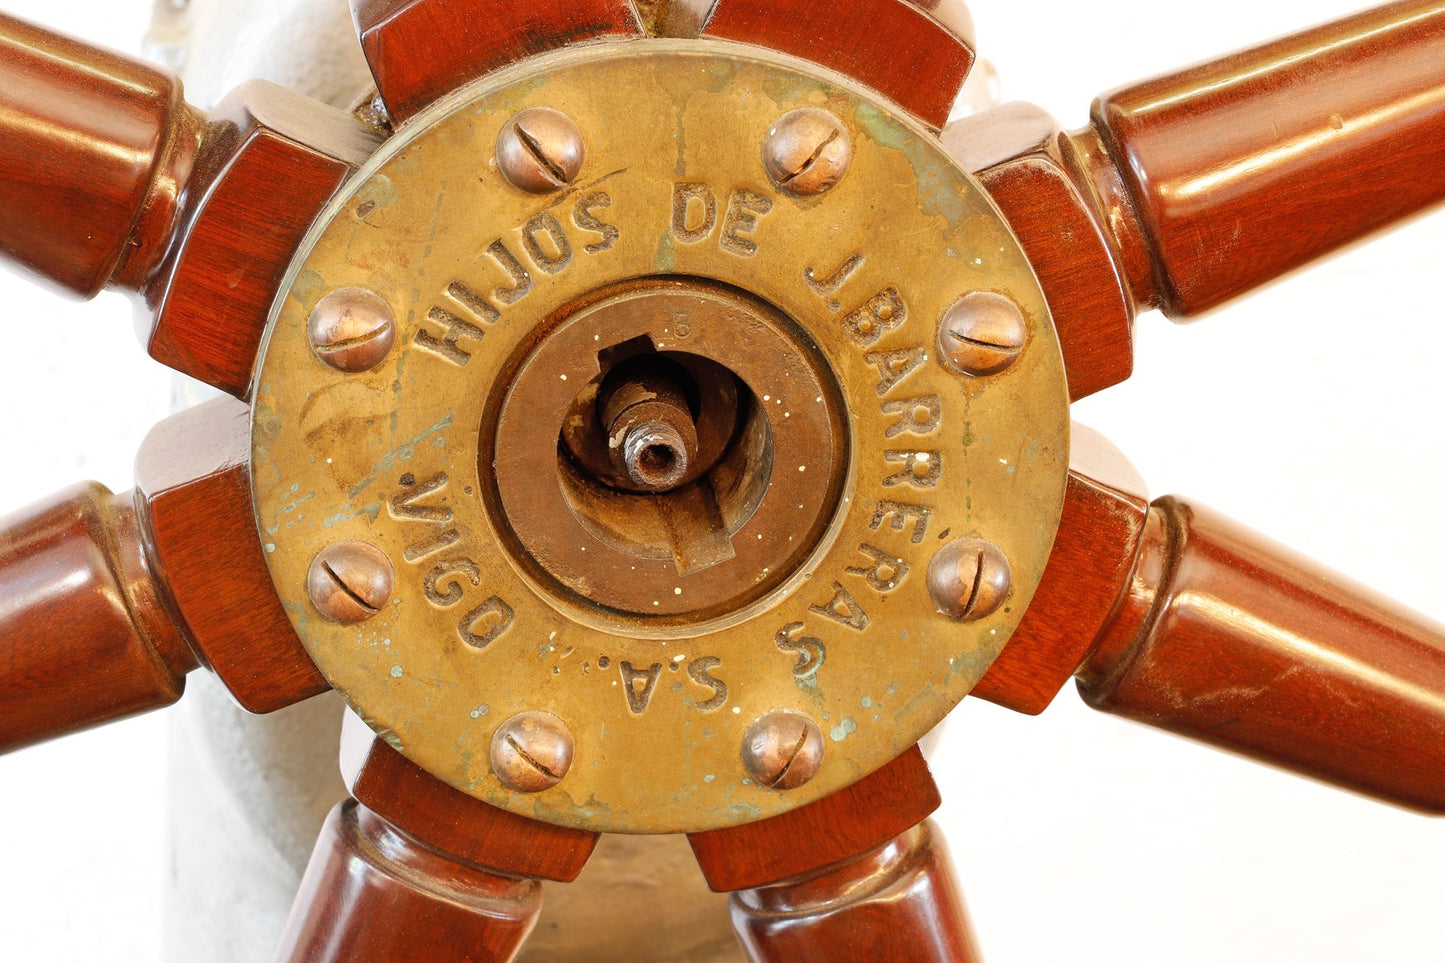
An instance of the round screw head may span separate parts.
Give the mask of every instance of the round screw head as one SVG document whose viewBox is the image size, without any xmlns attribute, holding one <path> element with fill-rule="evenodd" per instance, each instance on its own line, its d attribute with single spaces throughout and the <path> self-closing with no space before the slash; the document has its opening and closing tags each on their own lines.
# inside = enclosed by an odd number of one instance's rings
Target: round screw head
<svg viewBox="0 0 1445 963">
<path fill-rule="evenodd" d="M 496 151 L 498 165 L 505 178 L 515 187 L 534 194 L 552 193 L 572 183 L 581 171 L 585 156 L 585 147 L 581 131 L 574 121 L 561 112 L 548 108 L 530 108 L 518 114 L 504 126 L 499 136 Z"/>
<path fill-rule="evenodd" d="M 308 336 L 313 351 L 321 361 L 343 372 L 357 373 L 373 369 L 385 359 L 394 344 L 396 333 L 395 315 L 386 301 L 372 291 L 357 287 L 348 287 L 331 292 L 318 303 L 311 313 L 308 324 Z"/>
<path fill-rule="evenodd" d="M 391 596 L 394 583 L 394 572 L 390 559 L 376 547 L 361 541 L 341 541 L 328 546 L 317 555 L 309 568 L 307 583 L 309 597 L 319 612 L 330 621 L 346 624 L 357 624 L 373 618 L 386 606 Z"/>
<path fill-rule="evenodd" d="M 1001 550 L 991 543 L 977 538 L 963 538 L 948 544 L 935 555 L 928 568 L 927 583 L 932 598 L 939 610 L 955 620 L 976 621 L 993 613 L 1001 606 L 1011 591 L 1011 573 L 1008 561 Z"/>
<path fill-rule="evenodd" d="M 822 195 L 838 184 L 848 171 L 853 155 L 851 136 L 840 120 L 832 114 L 821 109 L 807 108 L 792 111 L 778 120 L 766 136 L 763 147 L 763 162 L 769 177 L 779 188 L 798 196 Z"/>
<path fill-rule="evenodd" d="M 938 345 L 946 366 L 959 373 L 972 376 L 984 376 L 996 374 L 1010 367 L 1022 355 L 1027 339 L 1027 323 L 1020 308 L 1011 299 L 992 292 L 973 292 L 960 299 L 945 312 L 940 325 Z"/>
<path fill-rule="evenodd" d="M 563 779 L 571 767 L 574 748 L 572 736 L 564 722 L 556 716 L 543 712 L 524 712 L 509 718 L 494 734 L 490 749 L 490 759 L 493 770 L 503 784 L 518 792 L 535 793 L 550 789 Z"/>
<path fill-rule="evenodd" d="M 764 787 L 785 790 L 794 789 L 810 781 L 821 768 L 825 747 L 821 731 L 816 723 L 803 713 L 792 710 L 776 710 L 761 717 L 752 723 L 745 732 L 742 745 L 742 759 L 746 769 L 755 782 Z"/>
</svg>

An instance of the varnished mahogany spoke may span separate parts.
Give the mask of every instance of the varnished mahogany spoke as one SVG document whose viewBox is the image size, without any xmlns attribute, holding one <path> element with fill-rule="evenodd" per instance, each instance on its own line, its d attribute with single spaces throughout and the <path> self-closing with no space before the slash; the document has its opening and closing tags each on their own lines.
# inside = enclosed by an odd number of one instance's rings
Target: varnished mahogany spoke
<svg viewBox="0 0 1445 963">
<path fill-rule="evenodd" d="M 1132 573 L 1149 510 L 1148 492 L 1136 471 L 1108 441 L 1083 425 L 1073 425 L 1071 468 L 1060 527 L 1044 575 L 1026 614 L 1005 649 L 970 694 L 1030 715 L 1041 713 L 1071 679 L 1124 592 Z"/>
<path fill-rule="evenodd" d="M 752 963 L 834 963 L 845 960 L 877 963 L 981 963 L 982 959 L 939 829 L 929 820 L 874 850 L 829 869 L 793 881 L 734 894 L 731 903 L 734 928 Z"/>
<path fill-rule="evenodd" d="M 533 927 L 542 902 L 537 880 L 571 881 L 582 871 L 596 844 L 597 834 L 538 822 L 487 805 L 435 779 L 348 715 L 342 737 L 342 773 L 355 798 L 336 807 L 324 828 L 296 900 L 277 959 L 291 963 L 409 963 L 416 960 L 511 960 Z"/>
<path fill-rule="evenodd" d="M 1047 299 L 1063 353 L 1071 399 L 1075 401 L 1126 380 L 1132 374 L 1135 298 L 1129 289 L 1123 253 L 1112 240 L 1119 234 L 1120 205 L 1096 193 L 1089 162 L 1046 112 L 1025 103 L 1013 103 L 956 121 L 943 130 L 942 143 L 959 164 L 976 175 L 1003 213 L 1028 256 Z"/>
<path fill-rule="evenodd" d="M 449 91 L 492 71 L 530 56 L 582 42 L 641 36 L 641 27 L 630 0 L 530 0 L 526 3 L 491 0 L 351 0 L 355 23 L 380 94 L 394 122 L 403 122 Z"/>
<path fill-rule="evenodd" d="M 1445 813 L 1445 629 L 1199 506 L 1169 498 L 1155 502 L 1128 589 L 1080 674 L 1080 690 L 1089 704 L 1390 801 L 1436 813 Z"/>
<path fill-rule="evenodd" d="M 175 223 L 181 196 L 199 147 L 203 118 L 181 100 L 180 83 L 172 74 L 124 56 L 90 46 L 0 13 L 0 254 L 77 296 L 91 297 L 110 283 L 138 289 L 165 251 Z"/>
<path fill-rule="evenodd" d="M 1342 247 L 1445 201 L 1445 0 L 1404 0 L 1289 38 L 1110 94 L 1095 103 L 1092 127 L 1073 138 L 1080 154 L 1110 160 L 1094 168 L 1101 197 L 1125 192 L 1138 220 L 1120 223 L 1116 241 L 1132 269 L 1128 280 L 1138 298 L 1176 318 L 1190 318 Z"/>
<path fill-rule="evenodd" d="M 283 611 L 263 559 L 250 498 L 248 412 L 243 404 L 225 398 L 163 421 L 145 440 L 136 464 L 137 491 L 116 497 L 98 485 L 83 485 L 0 521 L 0 722 L 0 752 L 170 704 L 181 697 L 186 673 L 202 664 L 212 669 L 241 705 L 254 712 L 278 710 L 329 688 L 306 654 Z"/>
<path fill-rule="evenodd" d="M 765 886 L 806 875 L 870 851 L 925 820 L 942 802 L 921 751 L 915 746 L 882 768 L 841 791 L 800 809 L 753 823 L 689 835 L 689 841 L 705 878 L 714 891 L 731 892 Z"/>
<path fill-rule="evenodd" d="M 192 176 L 184 215 L 169 256 L 144 286 L 144 297 L 154 315 L 146 338 L 152 358 L 239 398 L 247 395 L 261 338 L 287 266 L 315 218 L 342 183 L 378 146 L 380 135 L 348 114 L 258 80 L 235 90 L 208 116 L 202 152 Z"/>
<path fill-rule="evenodd" d="M 148 534 L 148 554 L 165 579 L 171 603 L 206 665 L 214 671 L 240 705 L 252 712 L 273 712 L 330 688 L 308 657 L 285 613 L 265 563 L 252 503 L 248 463 L 250 448 L 248 407 L 234 400 L 222 398 L 177 415 L 155 427 L 143 443 L 136 462 L 137 499 Z"/>
<path fill-rule="evenodd" d="M 704 36 L 755 44 L 824 64 L 874 88 L 935 129 L 942 128 L 974 61 L 973 27 L 965 6 L 957 0 L 851 0 L 847 4 L 826 0 L 672 0 L 662 6 L 658 31 L 669 36 Z"/>
<path fill-rule="evenodd" d="M 317 214 L 346 177 L 375 150 L 380 135 L 351 116 L 263 82 L 245 85 L 206 117 L 183 102 L 179 81 L 166 71 L 59 36 L 0 13 L 0 255 L 83 297 L 110 285 L 140 292 L 155 316 L 144 338 L 153 358 L 237 397 L 246 395 L 262 332 L 287 264 Z"/>
<path fill-rule="evenodd" d="M 343 729 L 342 774 L 353 797 L 400 830 L 462 860 L 504 875 L 570 882 L 581 872 L 595 847 L 598 834 L 582 830 L 544 824 L 480 802 L 433 777 L 365 727 L 349 714 Z"/>
<path fill-rule="evenodd" d="M 512 961 L 535 924 L 542 902 L 539 882 L 506 877 L 462 863 L 403 833 L 353 800 L 337 805 L 328 818 L 309 865 L 275 960 L 281 963 L 409 963 L 420 960 L 483 960 L 504 963 Z"/>
<path fill-rule="evenodd" d="M 1169 497 L 1149 505 L 1139 478 L 1098 435 L 1075 425 L 1075 459 L 1057 543 L 1029 611 L 1005 650 L 971 694 L 1023 712 L 1040 713 L 1074 673 L 1091 705 L 1397 803 L 1431 811 L 1445 811 L 1445 629 L 1202 508 Z"/>
<path fill-rule="evenodd" d="M 130 495 L 115 496 L 97 484 L 79 486 L 0 521 L 0 725 L 0 752 L 170 704 L 181 697 L 186 675 L 198 661 L 169 615 L 145 552 L 144 539 Z"/>
<path fill-rule="evenodd" d="M 921 752 L 916 746 L 881 769 L 840 792 L 790 812 L 754 823 L 689 836 L 704 877 L 715 891 L 733 892 L 733 927 L 754 963 L 800 963 L 851 960 L 900 963 L 923 960 L 968 963 L 978 960 L 976 945 L 941 839 L 925 821 L 941 801 Z"/>
</svg>

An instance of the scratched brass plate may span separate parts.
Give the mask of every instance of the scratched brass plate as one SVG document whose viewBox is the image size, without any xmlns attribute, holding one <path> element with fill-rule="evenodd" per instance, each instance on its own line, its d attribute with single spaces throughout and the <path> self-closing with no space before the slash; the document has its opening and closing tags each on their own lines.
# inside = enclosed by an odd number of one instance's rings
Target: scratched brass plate
<svg viewBox="0 0 1445 963">
<path fill-rule="evenodd" d="M 682 41 L 651 41 L 572 50 L 496 74 L 439 104 L 391 139 L 330 208 L 298 258 L 272 322 L 254 401 L 253 486 L 267 560 L 292 622 L 320 669 L 372 727 L 428 771 L 484 801 L 546 821 L 604 831 L 650 833 L 705 830 L 761 819 L 822 797 L 863 777 L 917 741 L 971 689 L 1006 642 L 1035 591 L 1057 530 L 1066 479 L 1068 424 L 1064 368 L 1044 301 L 1024 255 L 986 196 L 947 159 L 932 137 L 845 79 L 751 48 Z M 813 552 L 765 596 L 702 623 L 652 622 L 592 609 L 533 578 L 508 539 L 480 452 L 511 372 L 548 320 L 610 284 L 657 275 L 696 277 L 740 289 L 790 318 L 831 368 L 841 396 L 847 457 L 842 495 Z M 855 142 L 853 168 L 833 191 L 799 200 L 772 187 L 761 165 L 761 141 L 777 117 L 797 107 L 824 107 L 843 119 Z M 940 316 L 957 298 L 976 289 L 1002 292 L 1023 306 L 1030 336 L 1022 361 L 1000 376 L 975 381 L 946 372 L 933 350 Z M 583 129 L 588 153 L 579 182 L 560 196 L 536 197 L 507 186 L 492 159 L 498 131 L 514 113 L 536 105 L 564 110 Z M 327 292 L 356 284 L 378 292 L 398 316 L 397 346 L 380 369 L 347 375 L 319 363 L 306 344 L 307 315 Z M 326 622 L 306 600 L 306 570 L 319 549 L 341 538 L 370 541 L 392 557 L 398 577 L 391 605 L 359 628 Z M 1001 610 L 976 624 L 953 623 L 929 601 L 924 574 L 937 548 L 965 534 L 994 541 L 1012 561 L 1013 595 Z M 498 725 L 520 710 L 545 710 L 565 720 L 577 742 L 572 770 L 555 788 L 532 796 L 507 791 L 488 769 L 488 745 Z M 752 785 L 740 764 L 741 735 L 752 720 L 779 707 L 811 714 L 826 733 L 826 759 L 814 780 L 787 793 Z M 482 333 L 443 347 L 446 317 L 460 318 Z M 770 419 L 817 399 L 769 395 Z M 716 204 L 690 202 L 681 225 L 675 199 L 705 191 Z"/>
</svg>

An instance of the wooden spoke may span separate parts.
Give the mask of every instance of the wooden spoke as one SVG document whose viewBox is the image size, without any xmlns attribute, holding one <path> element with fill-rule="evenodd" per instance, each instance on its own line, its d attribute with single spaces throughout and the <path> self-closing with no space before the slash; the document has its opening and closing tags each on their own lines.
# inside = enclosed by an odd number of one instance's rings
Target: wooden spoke
<svg viewBox="0 0 1445 963">
<path fill-rule="evenodd" d="M 1137 473 L 1113 446 L 1090 429 L 1074 424 L 1070 476 L 1060 528 L 1040 585 L 1017 631 L 971 695 L 1029 714 L 1040 714 L 1075 674 L 1125 590 L 1133 570 L 1149 509 L 1147 491 Z"/>
<path fill-rule="evenodd" d="M 747 825 L 690 835 L 689 840 L 705 877 L 713 890 L 733 893 L 733 926 L 752 961 L 769 963 L 863 959 L 885 963 L 922 960 L 968 963 L 980 959 L 940 836 L 925 821 L 941 802 L 921 752 L 916 747 L 847 789 L 797 810 Z"/>
<path fill-rule="evenodd" d="M 826 870 L 784 883 L 734 894 L 731 903 L 734 928 L 752 963 L 829 963 L 842 960 L 866 960 L 870 963 L 979 963 L 982 959 L 939 829 L 929 820 L 872 851 Z"/>
<path fill-rule="evenodd" d="M 845 5 L 831 0 L 792 0 L 786 4 L 773 0 L 674 0 L 663 7 L 658 31 L 669 36 L 703 36 L 755 44 L 798 56 L 845 73 L 872 87 L 936 130 L 942 128 L 974 61 L 972 22 L 964 5 L 956 0 L 853 0 Z"/>
<path fill-rule="evenodd" d="M 275 960 L 287 963 L 406 963 L 418 960 L 512 961 L 535 924 L 542 902 L 539 882 L 501 876 L 461 862 L 418 841 L 352 800 L 338 805 L 328 817 L 304 877 Z"/>
<path fill-rule="evenodd" d="M 0 752 L 170 704 L 182 696 L 185 674 L 197 666 L 197 659 L 166 612 L 160 588 L 145 553 L 144 538 L 130 496 L 115 496 L 97 484 L 73 487 L 43 503 L 0 520 L 0 707 Z"/>
<path fill-rule="evenodd" d="M 1383 799 L 1433 812 L 1445 809 L 1445 629 L 1202 508 L 1169 497 L 1149 505 L 1137 475 L 1092 433 L 1075 426 L 1075 459 L 1059 536 L 1036 597 L 1013 639 L 972 694 L 1023 712 L 1040 713 L 1074 673 L 1089 704 Z"/>
<path fill-rule="evenodd" d="M 597 833 L 540 823 L 482 803 L 436 779 L 372 733 L 353 716 L 348 716 L 343 732 L 342 772 L 352 796 L 402 831 L 471 864 L 507 875 L 570 883 L 581 872 L 597 843 Z"/>
<path fill-rule="evenodd" d="M 887 765 L 844 790 L 796 810 L 750 824 L 689 835 L 689 841 L 705 877 L 713 891 L 730 892 L 766 886 L 817 871 L 876 848 L 923 821 L 936 810 L 942 801 L 920 751 L 914 747 Z"/>
<path fill-rule="evenodd" d="M 204 143 L 188 192 L 189 199 L 173 254 L 145 284 L 144 295 L 154 315 L 147 339 L 152 358 L 236 397 L 246 397 L 264 327 L 291 257 L 322 208 L 348 175 L 373 152 L 381 136 L 349 115 L 259 80 L 242 86 L 219 105 L 208 119 Z"/>
<path fill-rule="evenodd" d="M 137 491 L 116 497 L 96 484 L 83 485 L 0 522 L 0 706 L 0 752 L 170 704 L 182 696 L 185 674 L 203 664 L 214 670 L 242 706 L 257 713 L 276 710 L 328 689 L 289 625 L 263 560 L 250 499 L 248 410 L 226 398 L 163 421 L 148 437 L 137 460 Z"/>
<path fill-rule="evenodd" d="M 1126 251 L 1142 238 L 1153 263 L 1148 273 L 1132 271 L 1128 281 L 1138 297 L 1179 319 L 1197 315 L 1445 200 L 1445 5 L 1438 0 L 1402 0 L 1311 31 L 1110 94 L 1095 103 L 1092 128 L 1075 137 L 1082 153 L 1107 156 L 1112 163 L 1097 168 L 1104 195 L 1122 186 L 1138 215 L 1117 240 Z"/>
<path fill-rule="evenodd" d="M 144 340 L 155 359 L 235 396 L 245 397 L 262 332 L 286 267 L 312 221 L 346 176 L 373 152 L 381 135 L 348 115 L 263 82 L 244 85 L 207 117 L 183 102 L 179 80 L 167 72 L 0 15 L 0 83 L 6 109 L 0 115 L 0 255 L 85 298 L 110 285 L 139 292 L 155 315 Z"/>
<path fill-rule="evenodd" d="M 641 27 L 630 0 L 531 0 L 525 3 L 500 3 L 495 0 L 351 0 L 355 23 L 380 94 L 394 122 L 402 123 L 444 94 L 491 71 L 536 54 L 582 42 L 641 36 Z"/>
<path fill-rule="evenodd" d="M 164 575 L 170 599 L 197 651 L 241 706 L 252 712 L 271 712 L 327 690 L 328 686 L 307 655 L 283 610 L 262 554 L 250 493 L 248 409 L 232 399 L 218 399 L 160 423 L 144 441 L 136 463 L 137 503 L 148 531 L 150 558 Z"/>
<path fill-rule="evenodd" d="M 342 771 L 355 799 L 337 806 L 327 821 L 296 899 L 277 960 L 313 963 L 341 963 L 363 958 L 373 963 L 402 963 L 418 959 L 511 961 L 535 923 L 542 902 L 538 880 L 571 881 L 581 872 L 596 845 L 597 834 L 545 824 L 491 807 L 435 779 L 370 732 L 356 717 L 348 715 L 342 737 Z"/>
<path fill-rule="evenodd" d="M 1080 674 L 1080 691 L 1091 705 L 1396 803 L 1445 814 L 1445 629 L 1197 505 L 1167 497 L 1154 504 L 1129 588 Z"/>
<path fill-rule="evenodd" d="M 1028 104 L 1014 103 L 957 121 L 943 130 L 942 143 L 962 166 L 976 174 L 1003 213 L 1031 261 L 1048 302 L 1061 343 L 1072 401 L 1077 400 L 1127 380 L 1133 369 L 1133 326 L 1136 299 L 1128 289 L 1124 252 L 1114 246 L 1121 206 L 1095 191 L 1090 161 L 1047 113 Z"/>
<path fill-rule="evenodd" d="M 197 154 L 202 125 L 201 115 L 183 103 L 179 81 L 169 72 L 47 31 L 0 13 L 0 207 L 0 254 L 75 295 L 89 298 L 111 283 L 137 289 L 165 252 L 175 224 L 180 197 Z"/>
</svg>

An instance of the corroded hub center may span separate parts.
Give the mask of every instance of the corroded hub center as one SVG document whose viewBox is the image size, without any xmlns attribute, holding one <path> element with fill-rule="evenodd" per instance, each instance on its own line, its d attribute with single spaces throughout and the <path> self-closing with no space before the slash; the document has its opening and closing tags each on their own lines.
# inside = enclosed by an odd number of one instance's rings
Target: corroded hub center
<svg viewBox="0 0 1445 963">
<path fill-rule="evenodd" d="M 737 610 L 788 580 L 812 551 L 835 513 L 846 467 L 843 403 L 831 370 L 806 334 L 774 308 L 717 284 L 677 279 L 628 284 L 585 305 L 539 335 L 502 398 L 493 446 L 483 437 L 482 462 L 494 468 L 500 517 L 515 537 L 519 559 L 565 595 L 649 620 L 712 618 Z"/>
<path fill-rule="evenodd" d="M 685 367 L 653 351 L 612 368 L 600 385 L 591 420 L 595 422 L 589 441 L 604 446 L 615 469 L 637 490 L 662 496 L 681 487 L 699 461 L 697 423 L 703 404 L 701 388 Z M 736 425 L 736 390 L 727 401 L 729 420 Z M 606 352 L 616 352 L 620 346 L 611 346 Z"/>
<path fill-rule="evenodd" d="M 943 153 L 935 138 L 847 79 L 756 49 L 711 42 L 650 41 L 573 49 L 497 73 L 411 120 L 346 188 L 316 229 L 276 307 L 254 398 L 253 483 L 265 555 L 296 630 L 321 670 L 374 729 L 443 781 L 492 804 L 560 824 L 622 833 L 696 831 L 761 819 L 818 799 L 873 771 L 920 739 L 972 688 L 1012 633 L 1039 582 L 1060 519 L 1068 454 L 1067 394 L 1058 345 L 1029 263 L 988 199 Z M 559 113 L 580 142 L 575 168 L 530 179 L 507 125 Z M 357 340 L 332 333 L 338 298 L 394 331 L 390 343 L 367 337 L 363 359 L 338 365 L 333 348 Z M 802 168 L 783 150 L 796 127 Z M 361 576 L 389 572 L 384 593 Z M 353 572 L 336 558 L 372 560 Z"/>
</svg>

